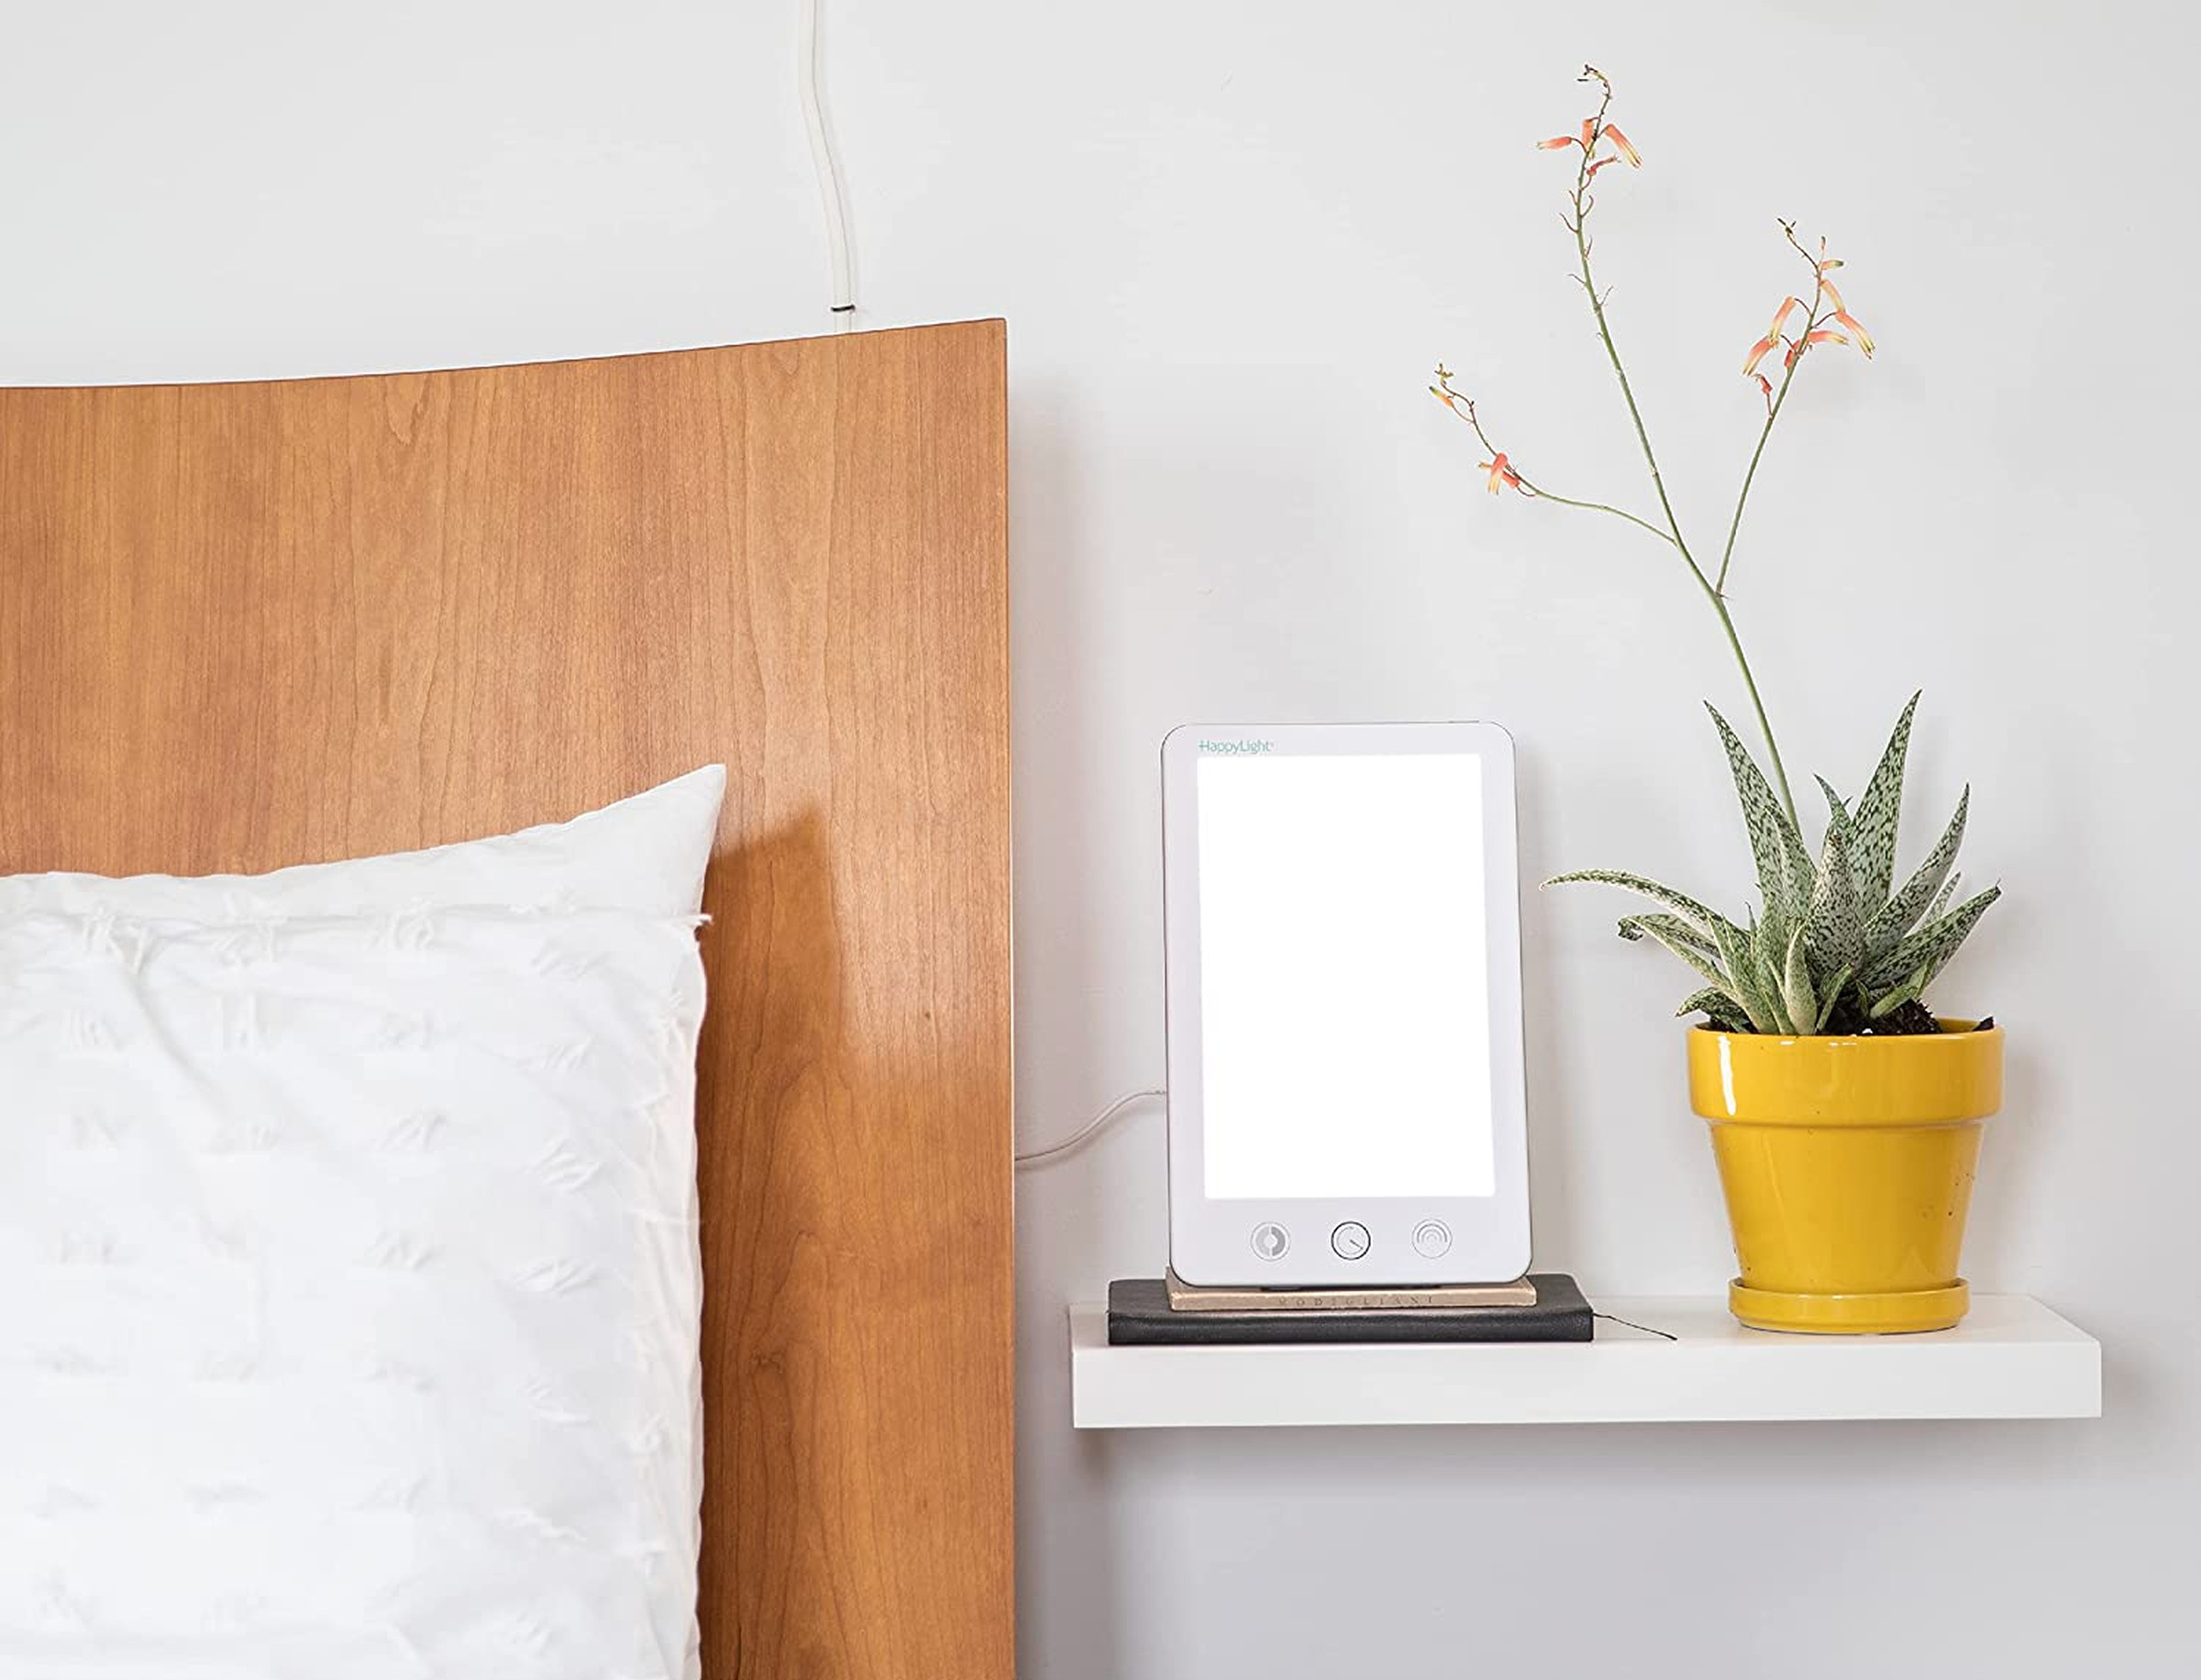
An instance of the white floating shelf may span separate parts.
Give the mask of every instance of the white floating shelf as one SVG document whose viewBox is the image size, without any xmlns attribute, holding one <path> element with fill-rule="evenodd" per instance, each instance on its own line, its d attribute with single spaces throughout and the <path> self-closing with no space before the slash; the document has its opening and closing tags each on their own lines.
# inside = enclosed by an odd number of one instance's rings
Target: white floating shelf
<svg viewBox="0 0 2201 1680">
<path fill-rule="evenodd" d="M 1069 1311 L 1074 1426 L 1083 1429 L 1780 1420 L 2096 1418 L 2100 1415 L 2100 1347 L 2096 1341 L 2030 1296 L 1975 1295 L 1966 1321 L 1952 1331 L 1924 1334 L 1843 1337 L 1778 1334 L 1743 1329 L 1728 1313 L 1723 1297 L 1600 1298 L 1598 1310 L 1674 1333 L 1672 1343 L 1600 1320 L 1592 1343 L 1109 1346 L 1105 1307 L 1076 1304 Z"/>
</svg>

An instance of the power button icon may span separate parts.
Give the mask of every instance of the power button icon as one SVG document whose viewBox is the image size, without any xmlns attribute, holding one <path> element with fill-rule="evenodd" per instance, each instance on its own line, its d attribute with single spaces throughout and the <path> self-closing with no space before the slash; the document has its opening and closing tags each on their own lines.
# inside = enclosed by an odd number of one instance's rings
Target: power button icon
<svg viewBox="0 0 2201 1680">
<path fill-rule="evenodd" d="M 1252 1232 L 1251 1244 L 1256 1255 L 1265 1260 L 1274 1261 L 1281 1258 L 1289 1248 L 1289 1235 L 1281 1225 L 1271 1221 L 1258 1224 Z"/>
</svg>

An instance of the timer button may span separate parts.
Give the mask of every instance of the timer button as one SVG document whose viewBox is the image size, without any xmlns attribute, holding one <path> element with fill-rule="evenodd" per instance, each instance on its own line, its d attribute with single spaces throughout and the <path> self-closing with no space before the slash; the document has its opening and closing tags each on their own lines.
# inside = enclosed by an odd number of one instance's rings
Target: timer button
<svg viewBox="0 0 2201 1680">
<path fill-rule="evenodd" d="M 1332 1248 L 1338 1256 L 1348 1261 L 1356 1261 L 1367 1254 L 1372 1243 L 1368 1229 L 1361 1222 L 1349 1221 L 1335 1226 L 1332 1235 Z"/>
</svg>

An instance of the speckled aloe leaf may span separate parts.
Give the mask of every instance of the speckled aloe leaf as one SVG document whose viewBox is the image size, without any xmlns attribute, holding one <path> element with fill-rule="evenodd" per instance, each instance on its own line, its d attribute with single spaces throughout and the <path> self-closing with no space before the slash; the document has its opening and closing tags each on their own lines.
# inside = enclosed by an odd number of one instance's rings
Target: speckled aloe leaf
<svg viewBox="0 0 2201 1680">
<path fill-rule="evenodd" d="M 1766 947 L 1778 955 L 1784 955 L 1791 935 L 1802 924 L 1784 912 L 1781 905 L 1765 906 L 1764 914 L 1752 922 L 1749 929 L 1753 944 L 1763 942 Z"/>
<path fill-rule="evenodd" d="M 1754 1032 L 1772 1033 L 1782 1031 L 1778 1012 L 1771 998 L 1767 995 L 1755 971 L 1755 954 L 1743 933 L 1728 923 L 1713 929 L 1722 965 L 1731 978 L 1733 996 L 1743 1010 Z"/>
<path fill-rule="evenodd" d="M 1948 962 L 1990 905 L 2001 895 L 1999 886 L 1988 889 L 1902 939 L 1867 968 L 1861 978 L 1868 993 L 1877 993 L 1922 970 L 1928 979 Z"/>
<path fill-rule="evenodd" d="M 1649 937 L 1688 964 L 1716 987 L 1728 987 L 1730 980 L 1707 940 L 1698 936 L 1689 924 L 1671 916 L 1648 915 L 1624 918 L 1619 926 L 1622 937 L 1633 940 Z"/>
<path fill-rule="evenodd" d="M 1805 929 L 1798 928 L 1791 934 L 1785 958 L 1782 978 L 1783 1001 L 1788 1019 L 1797 1031 L 1807 1033 L 1814 1030 L 1820 1017 L 1819 1003 L 1814 991 L 1805 947 Z"/>
<path fill-rule="evenodd" d="M 1867 945 L 1876 953 L 1888 949 L 1915 925 L 1947 879 L 1963 841 L 1968 812 L 1969 790 L 1968 784 L 1946 829 L 1921 866 L 1895 895 L 1869 919 L 1866 931 Z"/>
<path fill-rule="evenodd" d="M 1844 989 L 1853 978 L 1853 970 L 1846 967 L 1838 972 L 1824 988 L 1821 1006 L 1810 1030 L 1814 1033 L 1823 1033 L 1841 1000 Z"/>
<path fill-rule="evenodd" d="M 1753 1031 L 1765 1031 L 1771 1018 L 1764 1011 L 1763 1001 L 1755 999 L 1756 984 L 1751 974 L 1750 951 L 1746 934 L 1731 926 L 1723 931 L 1714 930 L 1720 952 L 1720 965 L 1725 973 L 1730 994 L 1743 1011 Z"/>
<path fill-rule="evenodd" d="M 1790 928 L 1803 920 L 1812 882 L 1812 871 L 1800 837 L 1746 746 L 1717 709 L 1707 703 L 1707 709 L 1715 724 L 1728 759 L 1751 845 L 1766 918 Z"/>
<path fill-rule="evenodd" d="M 1748 1032 L 1753 1029 L 1746 1014 L 1731 996 L 1718 988 L 1707 988 L 1690 995 L 1675 1011 L 1676 1017 L 1701 1012 L 1709 1018 L 1709 1024 L 1719 1030 L 1730 1032 Z"/>
<path fill-rule="evenodd" d="M 1651 879 L 1630 872 L 1595 869 L 1568 872 L 1547 879 L 1543 886 L 1583 882 L 1611 885 L 1637 892 L 1682 913 L 1709 933 L 1716 933 L 1720 925 L 1733 926 L 1717 913 L 1692 898 Z"/>
<path fill-rule="evenodd" d="M 1779 963 L 1772 953 L 1762 948 L 1753 947 L 1752 962 L 1758 990 L 1774 1022 L 1774 1030 L 1784 1034 L 1793 1034 L 1797 1029 L 1787 1011 L 1783 993 Z"/>
<path fill-rule="evenodd" d="M 1921 968 L 1890 990 L 1872 1001 L 1867 1008 L 1867 1015 L 1874 1020 L 1883 1019 L 1903 1005 L 1919 998 L 1929 979 L 1927 971 Z"/>
<path fill-rule="evenodd" d="M 1875 771 L 1855 808 L 1856 846 L 1853 861 L 1860 896 L 1868 914 L 1878 910 L 1887 900 L 1893 879 L 1907 749 L 1920 693 L 1914 692 L 1902 713 Z"/>
<path fill-rule="evenodd" d="M 1939 955 L 1930 957 L 1923 966 L 1920 989 L 1930 986 L 1952 958 L 1964 935 L 1960 935 L 1958 939 L 1940 951 Z M 1926 925 L 1930 926 L 1947 918 L 1938 912 L 1926 919 Z M 1952 877 L 1952 885 L 1956 878 Z"/>
<path fill-rule="evenodd" d="M 1930 923 L 1941 916 L 1954 899 L 1960 888 L 1963 878 L 1962 871 L 1957 871 L 1951 874 L 1936 894 L 1922 919 Z"/>
<path fill-rule="evenodd" d="M 1809 960 L 1823 977 L 1844 967 L 1855 968 L 1865 961 L 1865 923 L 1853 861 L 1857 839 L 1852 817 L 1839 796 L 1822 779 L 1819 781 L 1830 811 L 1805 932 Z"/>
<path fill-rule="evenodd" d="M 1716 944 L 1708 931 L 1678 916 L 1656 912 L 1629 915 L 1620 919 L 1619 930 L 1621 938 L 1633 941 L 1649 934 L 1665 943 L 1677 942 L 1687 945 L 1709 960 L 1717 958 Z"/>
</svg>

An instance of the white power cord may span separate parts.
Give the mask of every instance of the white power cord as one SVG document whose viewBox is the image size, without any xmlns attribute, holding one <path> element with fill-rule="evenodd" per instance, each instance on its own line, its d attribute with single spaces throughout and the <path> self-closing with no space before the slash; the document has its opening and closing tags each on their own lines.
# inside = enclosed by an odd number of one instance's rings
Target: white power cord
<svg viewBox="0 0 2201 1680">
<path fill-rule="evenodd" d="M 841 186 L 835 160 L 824 121 L 818 50 L 819 33 L 819 0 L 802 0 L 799 36 L 799 91 L 822 198 L 829 248 L 832 283 L 831 312 L 846 316 L 855 310 L 851 262 Z"/>
<path fill-rule="evenodd" d="M 1056 1144 L 1015 1155 L 1014 1161 L 1018 1166 L 1033 1166 L 1074 1151 L 1095 1135 L 1121 1112 L 1142 1100 L 1166 1099 L 1166 1091 L 1158 1088 L 1130 1092 L 1119 1098 L 1068 1137 Z"/>
</svg>

